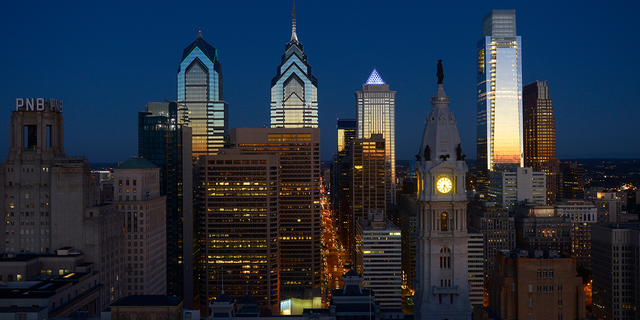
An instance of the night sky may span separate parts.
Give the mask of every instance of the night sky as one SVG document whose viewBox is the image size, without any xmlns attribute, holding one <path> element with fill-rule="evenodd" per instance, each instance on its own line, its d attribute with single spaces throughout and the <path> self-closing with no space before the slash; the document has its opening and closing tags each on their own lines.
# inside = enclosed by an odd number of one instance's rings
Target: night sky
<svg viewBox="0 0 640 320">
<path fill-rule="evenodd" d="M 296 4 L 298 36 L 318 81 L 319 121 L 322 134 L 322 160 L 329 160 L 336 147 L 336 118 L 355 118 L 355 91 L 359 90 L 374 68 L 396 93 L 396 159 L 411 159 L 418 151 L 431 96 L 436 92 L 436 60 L 443 59 L 445 77 L 444 86 L 457 120 L 464 151 L 470 158 L 476 158 L 476 46 L 481 37 L 481 20 L 492 9 L 516 9 L 517 32 L 522 38 L 523 84 L 547 80 L 554 106 L 557 131 L 557 153 L 559 158 L 640 158 L 640 98 L 640 40 L 640 1 L 587 2 L 563 1 L 326 1 L 299 0 Z M 3 1 L 0 5 L 0 123 L 0 161 L 4 161 L 9 148 L 9 120 L 17 98 L 54 98 L 64 101 L 65 147 L 68 156 L 85 155 L 93 163 L 122 161 L 137 154 L 137 114 L 148 103 L 176 99 L 176 76 L 183 49 L 193 41 L 201 29 L 205 40 L 217 49 L 223 72 L 224 99 L 229 105 L 230 128 L 269 126 L 270 84 L 291 34 L 291 1 L 86 1 Z"/>
</svg>

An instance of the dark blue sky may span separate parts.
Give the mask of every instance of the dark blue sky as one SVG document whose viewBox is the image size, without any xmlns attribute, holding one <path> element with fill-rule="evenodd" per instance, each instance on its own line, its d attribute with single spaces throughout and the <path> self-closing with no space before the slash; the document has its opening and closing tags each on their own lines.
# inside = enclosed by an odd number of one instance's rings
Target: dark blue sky
<svg viewBox="0 0 640 320">
<path fill-rule="evenodd" d="M 320 125 L 322 132 L 322 160 L 329 160 L 336 147 L 335 118 L 355 118 L 355 93 L 375 67 L 392 89 L 396 91 L 396 131 L 397 159 L 411 159 L 418 149 L 429 105 L 427 100 L 436 92 L 436 59 L 444 59 L 445 88 L 456 116 L 464 150 L 470 159 L 476 157 L 476 43 L 481 37 L 481 19 L 492 9 L 516 9 L 518 35 L 522 36 L 523 81 L 547 80 L 554 103 L 557 131 L 557 152 L 559 158 L 640 157 L 639 111 L 640 39 L 640 2 L 506 1 L 502 2 L 476 1 L 318 1 L 300 0 L 296 3 L 298 34 L 318 82 Z M 0 6 L 0 123 L 3 131 L 0 137 L 0 160 L 4 160 L 9 144 L 9 119 L 17 98 L 55 98 L 64 101 L 66 153 L 70 155 L 86 155 L 92 163 L 122 161 L 137 154 L 137 114 L 147 103 L 176 98 L 176 75 L 183 48 L 192 42 L 200 29 L 206 41 L 217 48 L 224 76 L 224 98 L 229 104 L 230 128 L 269 126 L 270 83 L 291 32 L 291 1 L 273 1 L 153 1 L 141 2 L 3 1 Z"/>
</svg>

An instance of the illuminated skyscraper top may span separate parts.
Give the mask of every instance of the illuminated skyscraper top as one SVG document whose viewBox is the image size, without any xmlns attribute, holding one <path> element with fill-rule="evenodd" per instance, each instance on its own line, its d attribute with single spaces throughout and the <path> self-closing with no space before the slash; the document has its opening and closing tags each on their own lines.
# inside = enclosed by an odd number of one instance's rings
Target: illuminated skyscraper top
<svg viewBox="0 0 640 320">
<path fill-rule="evenodd" d="M 223 101 L 222 78 L 221 66 L 217 54 L 217 50 L 203 39 L 199 31 L 197 39 L 184 49 L 177 76 L 178 102 L 181 112 L 179 121 L 192 127 L 192 138 L 193 156 L 204 154 L 216 154 L 219 149 L 223 148 L 225 143 L 228 139 L 228 104 Z"/>
<path fill-rule="evenodd" d="M 521 40 L 516 34 L 515 10 L 493 10 L 483 18 L 482 31 L 483 38 L 478 42 L 477 51 L 478 66 L 477 87 L 478 92 L 477 107 L 477 142 L 478 166 L 485 178 L 488 170 L 506 170 L 512 167 L 523 167 L 523 126 Z"/>
<path fill-rule="evenodd" d="M 355 93 L 357 105 L 356 115 L 357 123 L 356 139 L 370 139 L 372 134 L 382 134 L 385 141 L 386 175 L 385 179 L 386 183 L 387 197 L 386 202 L 390 204 L 395 204 L 396 185 L 395 180 L 395 95 L 396 91 L 389 91 L 389 85 L 384 82 L 376 70 L 374 69 L 364 85 L 362 85 L 362 90 Z"/>
<path fill-rule="evenodd" d="M 308 63 L 306 54 L 303 51 L 303 45 L 299 42 L 296 30 L 296 21 L 295 4 L 294 2 L 293 12 L 291 40 L 285 45 L 285 52 L 281 58 L 281 62 L 277 69 L 277 73 L 271 82 L 271 107 L 270 116 L 272 128 L 278 127 L 291 128 L 318 128 L 317 78 L 312 75 L 312 68 Z"/>
</svg>

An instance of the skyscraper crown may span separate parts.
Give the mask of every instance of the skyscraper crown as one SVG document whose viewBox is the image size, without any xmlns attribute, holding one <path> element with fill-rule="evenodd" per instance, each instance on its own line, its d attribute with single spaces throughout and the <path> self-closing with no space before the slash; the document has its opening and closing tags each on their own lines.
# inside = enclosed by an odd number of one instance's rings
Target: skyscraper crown
<svg viewBox="0 0 640 320">
<path fill-rule="evenodd" d="M 368 85 L 381 85 L 386 84 L 383 80 L 378 73 L 376 69 L 374 69 L 370 76 L 365 84 Z"/>
</svg>

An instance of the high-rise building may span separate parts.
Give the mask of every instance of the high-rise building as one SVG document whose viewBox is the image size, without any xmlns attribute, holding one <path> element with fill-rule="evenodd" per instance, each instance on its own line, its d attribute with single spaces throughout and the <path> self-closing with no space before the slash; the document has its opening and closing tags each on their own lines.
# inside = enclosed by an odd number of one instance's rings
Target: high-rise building
<svg viewBox="0 0 640 320">
<path fill-rule="evenodd" d="M 427 117 L 420 147 L 420 158 L 417 165 L 418 177 L 418 228 L 417 241 L 415 295 L 415 316 L 417 320 L 436 319 L 470 320 L 472 312 L 468 274 L 467 198 L 465 188 L 468 169 L 463 155 L 455 118 L 448 106 L 451 100 L 445 93 L 442 82 L 444 76 L 440 60 L 438 67 L 438 86 L 435 96 L 431 98 L 432 110 Z"/>
<path fill-rule="evenodd" d="M 200 156 L 198 164 L 203 186 L 198 202 L 202 212 L 200 225 L 204 229 L 200 237 L 202 261 L 200 273 L 201 285 L 201 306 L 207 306 L 209 301 L 223 292 L 232 298 L 239 300 L 248 293 L 257 300 L 258 307 L 262 309 L 270 308 L 276 315 L 279 308 L 280 287 L 279 278 L 280 274 L 279 229 L 278 199 L 279 179 L 279 156 L 266 154 L 249 155 L 243 154 L 237 149 L 225 149 L 224 154 Z"/>
<path fill-rule="evenodd" d="M 386 216 L 393 224 L 399 228 L 402 234 L 402 266 L 403 278 L 402 282 L 403 288 L 413 288 L 413 285 L 416 273 L 416 246 L 418 222 L 417 214 L 418 212 L 418 205 L 415 199 L 415 194 L 402 194 L 397 200 L 399 205 L 387 207 Z"/>
<path fill-rule="evenodd" d="M 166 197 L 166 228 L 167 294 L 184 297 L 184 304 L 185 308 L 193 309 L 198 290 L 198 282 L 194 282 L 194 270 L 197 265 L 193 259 L 199 257 L 193 253 L 198 251 L 197 230 L 193 207 L 193 180 L 191 138 L 191 127 L 181 124 L 178 118 L 180 110 L 176 102 L 165 102 L 157 103 L 149 102 L 144 110 L 138 113 L 138 156 L 146 159 L 160 168 L 160 194 Z"/>
<path fill-rule="evenodd" d="M 546 205 L 546 180 L 544 172 L 536 172 L 530 168 L 513 168 L 509 171 L 495 171 L 490 173 L 489 195 L 489 199 L 509 212 L 514 212 L 518 203 L 527 203 L 541 205 Z"/>
<path fill-rule="evenodd" d="M 367 218 L 356 220 L 356 260 L 356 271 L 363 276 L 364 287 L 373 291 L 375 295 L 375 300 L 381 307 L 400 308 L 402 304 L 401 297 L 402 265 L 401 258 L 401 231 L 385 218 L 382 210 L 369 210 Z"/>
<path fill-rule="evenodd" d="M 5 208 L 6 216 L 0 232 L 0 251 L 8 253 L 33 253 L 46 254 L 70 247 L 83 253 L 86 262 L 93 262 L 96 270 L 100 270 L 100 281 L 106 289 L 100 300 L 99 309 L 103 309 L 123 295 L 124 285 L 123 243 L 122 216 L 113 205 L 100 204 L 99 187 L 91 177 L 91 168 L 87 159 L 80 157 L 67 157 L 64 151 L 63 108 L 61 101 L 53 99 L 47 101 L 41 98 L 25 99 L 17 98 L 16 109 L 11 115 L 10 134 L 10 147 L 6 162 L 0 163 L 0 195 L 0 207 Z"/>
<path fill-rule="evenodd" d="M 231 144 L 241 151 L 243 155 L 278 155 L 279 180 L 273 183 L 277 190 L 271 191 L 277 194 L 277 210 L 280 230 L 279 237 L 281 299 L 298 296 L 306 290 L 320 287 L 321 281 L 321 215 L 320 192 L 320 128 L 238 128 L 231 130 Z"/>
<path fill-rule="evenodd" d="M 522 80 L 521 39 L 516 32 L 516 17 L 515 10 L 492 10 L 482 20 L 482 37 L 477 46 L 477 62 L 478 66 L 477 81 L 477 145 L 478 167 L 482 178 L 488 179 L 488 171 L 496 170 L 501 171 L 510 168 L 523 166 L 524 162 L 523 147 Z"/>
<path fill-rule="evenodd" d="M 295 4 L 294 2 L 292 25 L 292 32 L 290 41 L 285 45 L 285 52 L 281 58 L 281 62 L 277 69 L 277 74 L 271 79 L 271 101 L 270 116 L 272 128 L 318 128 L 318 120 L 317 79 L 312 73 L 312 69 L 307 60 L 307 56 L 304 52 L 302 43 L 298 39 L 296 31 L 296 19 Z"/>
<path fill-rule="evenodd" d="M 115 195 L 114 203 L 117 210 L 123 213 L 124 242 L 126 243 L 126 250 L 122 256 L 125 258 L 125 274 L 126 286 L 124 291 L 126 296 L 135 295 L 164 295 L 167 289 L 166 254 L 166 196 L 160 196 L 160 168 L 143 158 L 130 158 L 114 169 Z"/>
<path fill-rule="evenodd" d="M 592 307 L 595 314 L 602 318 L 618 320 L 627 319 L 639 319 L 640 311 L 637 307 L 640 294 L 640 275 L 638 268 L 640 261 L 640 224 L 636 223 L 622 224 L 596 225 L 592 227 L 592 275 L 593 279 L 592 288 L 593 295 L 592 300 Z"/>
<path fill-rule="evenodd" d="M 571 250 L 572 238 L 572 224 L 570 218 L 556 215 L 555 210 L 553 206 L 530 205 L 519 205 L 515 214 L 516 232 L 516 245 L 518 248 L 537 249 L 549 249 L 554 250 L 563 255 L 570 256 L 572 252 Z"/>
<path fill-rule="evenodd" d="M 333 171 L 331 187 L 332 206 L 337 219 L 338 233 L 337 235 L 343 247 L 348 249 L 350 254 L 353 243 L 353 219 L 352 196 L 352 156 L 351 151 L 352 145 L 352 141 L 355 137 L 357 127 L 355 119 L 337 119 L 337 152 L 334 156 Z"/>
<path fill-rule="evenodd" d="M 352 200 L 353 216 L 355 221 L 368 218 L 370 210 L 380 210 L 384 213 L 386 206 L 386 180 L 385 141 L 381 134 L 375 134 L 367 139 L 354 139 L 352 142 L 352 152 L 353 156 L 352 169 L 352 175 L 353 183 L 351 188 L 353 196 Z"/>
<path fill-rule="evenodd" d="M 516 242 L 515 237 L 515 221 L 513 216 L 512 216 L 500 206 L 498 206 L 493 202 L 481 201 L 483 202 L 472 202 L 468 207 L 469 213 L 468 218 L 470 226 L 483 234 L 483 271 L 485 282 L 495 266 L 495 258 L 498 252 L 505 250 L 514 250 Z"/>
<path fill-rule="evenodd" d="M 556 131 L 552 100 L 549 96 L 549 89 L 545 81 L 541 82 L 537 81 L 523 87 L 523 116 L 524 138 L 524 167 L 530 167 L 535 171 L 544 172 L 546 177 L 546 190 L 547 204 L 552 205 L 556 202 L 558 171 L 558 161 L 556 155 Z"/>
<path fill-rule="evenodd" d="M 386 172 L 385 180 L 386 182 L 386 203 L 392 204 L 396 204 L 396 174 L 395 151 L 395 91 L 389 91 L 389 85 L 384 82 L 376 70 L 374 69 L 365 84 L 362 85 L 362 90 L 355 93 L 357 105 L 356 111 L 357 129 L 356 139 L 369 139 L 374 134 L 381 134 L 385 142 Z"/>
<path fill-rule="evenodd" d="M 561 190 L 563 200 L 564 199 L 574 199 L 583 200 L 585 195 L 584 193 L 585 175 L 584 167 L 577 163 L 568 162 L 566 163 L 560 163 L 559 166 L 560 176 L 558 189 Z"/>
<path fill-rule="evenodd" d="M 582 285 L 582 279 L 576 272 L 574 259 L 570 257 L 560 256 L 553 250 L 516 250 L 499 252 L 496 258 L 497 268 L 493 270 L 490 278 L 488 290 L 489 296 L 489 314 L 485 311 L 483 316 L 473 317 L 476 319 L 585 319 L 585 295 Z"/>
<path fill-rule="evenodd" d="M 218 54 L 216 49 L 203 39 L 201 32 L 199 32 L 197 39 L 184 49 L 177 76 L 178 104 L 180 108 L 179 123 L 188 125 L 193 128 L 192 133 L 192 147 L 194 156 L 205 154 L 214 154 L 224 147 L 228 140 L 228 105 L 223 99 L 223 87 L 221 65 L 218 59 Z"/>
<path fill-rule="evenodd" d="M 571 254 L 575 257 L 577 265 L 582 266 L 590 267 L 591 263 L 591 227 L 597 223 L 597 209 L 592 203 L 580 200 L 569 200 L 565 202 L 557 202 L 555 206 L 556 214 L 570 219 L 572 224 L 571 243 Z"/>
<path fill-rule="evenodd" d="M 621 223 L 622 208 L 622 199 L 614 192 L 597 192 L 596 197 L 593 201 L 597 210 L 597 216 L 598 220 L 601 224 L 612 223 Z"/>
</svg>

